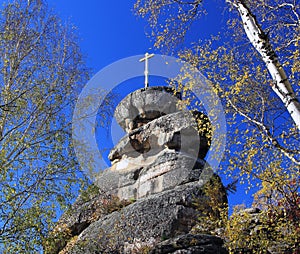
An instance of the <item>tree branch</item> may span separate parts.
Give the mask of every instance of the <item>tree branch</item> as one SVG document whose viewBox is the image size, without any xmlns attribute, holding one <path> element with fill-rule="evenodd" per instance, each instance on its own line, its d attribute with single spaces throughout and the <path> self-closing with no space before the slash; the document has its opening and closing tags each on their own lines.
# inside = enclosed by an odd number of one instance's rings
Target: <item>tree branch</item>
<svg viewBox="0 0 300 254">
<path fill-rule="evenodd" d="M 289 113 L 297 127 L 300 131 L 300 103 L 295 94 L 284 70 L 278 59 L 276 54 L 272 47 L 267 34 L 263 30 L 260 26 L 256 18 L 248 7 L 245 0 L 225 0 L 229 3 L 236 7 L 241 17 L 243 26 L 248 38 L 252 44 L 262 57 L 262 59 L 266 65 L 268 70 L 271 75 L 274 82 L 272 86 L 273 91 L 277 94 L 284 104 Z"/>
<path fill-rule="evenodd" d="M 252 118 L 248 115 L 244 113 L 236 107 L 234 103 L 228 98 L 228 101 L 235 111 L 239 114 L 245 118 L 249 121 L 256 125 L 258 128 L 262 130 L 272 145 L 278 149 L 288 158 L 297 165 L 299 165 L 300 167 L 300 161 L 297 160 L 291 153 L 295 152 L 281 146 L 277 140 L 271 133 L 268 127 L 262 122 L 260 122 Z"/>
</svg>

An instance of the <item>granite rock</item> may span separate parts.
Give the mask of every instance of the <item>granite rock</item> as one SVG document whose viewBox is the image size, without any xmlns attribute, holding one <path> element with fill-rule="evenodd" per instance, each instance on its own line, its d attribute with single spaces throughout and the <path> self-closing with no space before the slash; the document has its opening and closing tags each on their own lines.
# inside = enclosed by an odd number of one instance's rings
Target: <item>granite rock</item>
<svg viewBox="0 0 300 254">
<path fill-rule="evenodd" d="M 162 150 L 166 148 L 172 149 L 196 158 L 204 159 L 205 156 L 209 149 L 209 141 L 205 134 L 199 136 L 197 120 L 192 113 L 187 111 L 182 111 L 162 116 L 142 126 L 131 131 L 121 139 L 117 145 L 112 149 L 109 155 L 109 159 L 114 163 L 121 160 L 125 157 L 127 158 L 146 157 L 157 154 Z"/>
<path fill-rule="evenodd" d="M 121 127 L 127 132 L 135 128 L 140 124 L 146 123 L 151 121 L 161 116 L 180 111 L 180 106 L 177 104 L 181 97 L 180 93 L 175 93 L 173 88 L 169 87 L 150 87 L 146 89 L 140 89 L 130 94 L 120 102 L 115 111 L 115 116 L 116 120 Z"/>
<path fill-rule="evenodd" d="M 177 186 L 190 182 L 197 182 L 200 177 L 206 161 L 200 159 L 196 159 L 187 155 L 169 149 L 165 149 L 159 153 L 159 154 L 141 161 L 137 160 L 129 160 L 125 163 L 124 159 L 121 163 L 117 163 L 110 168 L 104 171 L 98 179 L 97 178 L 96 184 L 102 191 L 111 193 L 118 196 L 121 199 L 137 199 L 157 193 L 174 188 Z"/>
<path fill-rule="evenodd" d="M 187 234 L 196 223 L 199 213 L 193 203 L 195 198 L 205 198 L 200 187 L 194 184 L 186 184 L 167 191 L 155 194 L 143 199 L 138 200 L 120 210 L 103 217 L 89 225 L 79 236 L 75 247 L 71 248 L 68 252 L 69 254 L 90 253 L 123 253 L 123 249 L 125 244 L 137 238 L 142 241 L 146 241 L 151 238 L 160 241 L 163 239 L 169 239 L 183 234 Z"/>
<path fill-rule="evenodd" d="M 204 254 L 227 254 L 228 252 L 223 245 L 224 243 L 222 239 L 216 236 L 209 235 L 203 234 L 185 234 L 161 242 L 154 247 L 149 253 L 152 254 L 167 254 L 171 253 L 176 254 L 199 254 L 203 253 Z"/>
</svg>

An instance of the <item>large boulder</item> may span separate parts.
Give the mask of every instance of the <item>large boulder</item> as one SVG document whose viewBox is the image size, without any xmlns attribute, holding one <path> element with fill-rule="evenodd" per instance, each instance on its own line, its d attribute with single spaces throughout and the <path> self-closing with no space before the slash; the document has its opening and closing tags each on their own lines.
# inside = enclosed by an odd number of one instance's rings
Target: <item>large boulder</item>
<svg viewBox="0 0 300 254">
<path fill-rule="evenodd" d="M 166 148 L 172 149 L 196 158 L 204 159 L 205 156 L 209 149 L 209 141 L 205 134 L 199 136 L 198 127 L 198 123 L 194 114 L 188 111 L 182 111 L 159 117 L 144 125 L 131 131 L 121 139 L 115 147 L 110 151 L 109 158 L 113 163 L 121 160 L 125 157 L 129 157 L 134 158 L 138 157 L 145 158 L 157 154 L 162 150 Z M 196 116 L 200 119 L 199 115 Z"/>
<path fill-rule="evenodd" d="M 180 111 L 180 106 L 178 102 L 181 98 L 181 93 L 176 93 L 174 89 L 170 87 L 148 87 L 150 88 L 136 90 L 136 91 L 130 94 L 120 102 L 115 111 L 115 118 L 118 123 L 124 130 L 128 132 L 133 129 L 143 124 L 151 121 L 161 116 Z"/>
<path fill-rule="evenodd" d="M 157 243 L 165 239 L 170 239 L 183 234 L 188 234 L 192 227 L 196 224 L 198 216 L 202 213 L 196 210 L 194 203 L 196 197 L 199 200 L 206 198 L 198 185 L 194 183 L 189 183 L 164 192 L 155 194 L 137 201 L 131 204 L 126 206 L 120 210 L 111 213 L 90 224 L 78 237 L 75 244 L 68 249 L 68 254 L 91 253 L 124 253 L 124 247 L 134 243 L 135 238 L 140 240 L 138 241 L 146 242 L 150 239 Z M 219 245 L 220 249 L 223 241 L 219 240 Z"/>
</svg>

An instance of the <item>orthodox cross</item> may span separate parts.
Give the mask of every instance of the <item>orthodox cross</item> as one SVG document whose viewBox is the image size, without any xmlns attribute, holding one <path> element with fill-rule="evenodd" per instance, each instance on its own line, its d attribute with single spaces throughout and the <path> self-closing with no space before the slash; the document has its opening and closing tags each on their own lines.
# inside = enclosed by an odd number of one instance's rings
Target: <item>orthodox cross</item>
<svg viewBox="0 0 300 254">
<path fill-rule="evenodd" d="M 145 61 L 145 72 L 144 70 L 145 78 L 145 87 L 146 89 L 149 85 L 148 80 L 149 71 L 148 70 L 148 59 L 152 58 L 154 55 L 155 54 L 150 54 L 146 53 L 144 58 L 143 58 L 139 60 L 141 62 Z"/>
</svg>

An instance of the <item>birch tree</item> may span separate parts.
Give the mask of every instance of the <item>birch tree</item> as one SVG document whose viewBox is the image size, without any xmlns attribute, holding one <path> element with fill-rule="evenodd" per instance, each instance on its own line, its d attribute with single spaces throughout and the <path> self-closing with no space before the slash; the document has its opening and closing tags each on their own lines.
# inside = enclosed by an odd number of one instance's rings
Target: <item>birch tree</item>
<svg viewBox="0 0 300 254">
<path fill-rule="evenodd" d="M 78 185 L 77 165 L 71 146 L 71 125 L 72 106 L 76 97 L 76 93 L 87 78 L 87 70 L 83 62 L 82 58 L 73 29 L 62 24 L 61 20 L 49 10 L 43 1 L 16 0 L 5 5 L 1 11 L 0 30 L 0 165 L 0 253 L 37 253 L 53 223 L 57 218 L 57 214 L 70 200 L 74 191 L 74 186 Z"/>
<path fill-rule="evenodd" d="M 273 48 L 268 36 L 261 27 L 253 13 L 252 13 L 245 0 L 241 0 L 233 1 L 227 0 L 227 2 L 233 5 L 238 11 L 240 15 L 244 29 L 248 38 L 250 42 L 258 52 L 261 55 L 262 59 L 270 73 L 274 82 L 273 81 L 272 88 L 273 90 L 283 102 L 286 108 L 293 119 L 300 132 L 300 103 L 291 85 L 283 67 L 279 61 L 278 57 Z M 285 6 L 290 7 L 293 11 L 297 20 L 295 25 L 299 24 L 300 20 L 297 11 L 295 1 L 294 4 L 290 3 L 286 3 L 280 6 Z"/>
</svg>

